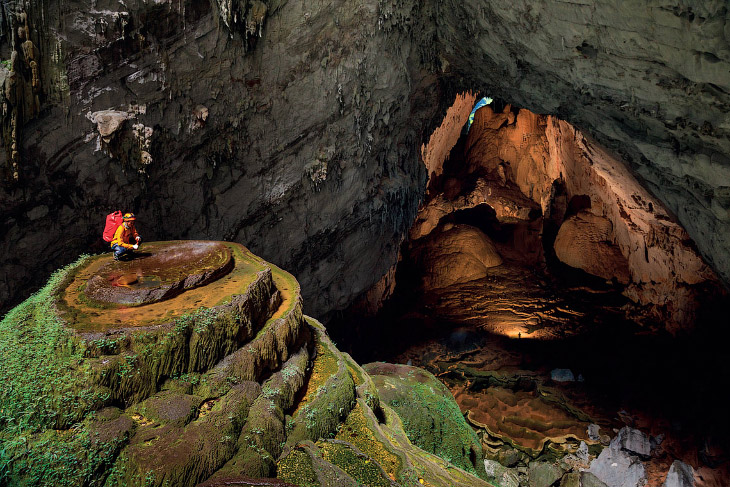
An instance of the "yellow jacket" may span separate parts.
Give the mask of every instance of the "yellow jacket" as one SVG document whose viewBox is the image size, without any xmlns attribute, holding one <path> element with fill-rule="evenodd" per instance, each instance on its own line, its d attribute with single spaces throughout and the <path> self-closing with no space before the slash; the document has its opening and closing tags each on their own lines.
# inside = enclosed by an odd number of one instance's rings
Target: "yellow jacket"
<svg viewBox="0 0 730 487">
<path fill-rule="evenodd" d="M 134 225 L 131 225 L 129 229 L 126 229 L 124 224 L 121 224 L 117 229 L 111 242 L 111 247 L 118 245 L 129 249 L 133 248 L 134 243 L 136 243 L 136 238 L 138 234 Z M 131 241 L 133 243 L 128 243 Z"/>
</svg>

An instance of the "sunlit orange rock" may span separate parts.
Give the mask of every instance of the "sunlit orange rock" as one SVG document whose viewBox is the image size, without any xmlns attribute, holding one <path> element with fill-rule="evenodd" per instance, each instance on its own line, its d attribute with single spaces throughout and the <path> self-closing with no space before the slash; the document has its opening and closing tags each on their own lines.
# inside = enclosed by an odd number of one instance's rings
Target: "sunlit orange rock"
<svg viewBox="0 0 730 487">
<path fill-rule="evenodd" d="M 442 218 L 456 211 L 471 208 L 486 204 L 494 210 L 496 219 L 503 223 L 514 223 L 520 221 L 529 221 L 540 215 L 540 206 L 523 195 L 514 183 L 497 181 L 479 178 L 471 191 L 453 198 L 443 193 L 437 194 L 421 209 L 410 231 L 410 238 L 415 240 L 428 234 L 436 228 Z"/>
<path fill-rule="evenodd" d="M 687 233 L 657 199 L 634 178 L 626 165 L 569 124 L 553 116 L 538 115 L 524 109 L 517 111 L 507 105 L 502 112 L 496 112 L 489 106 L 477 111 L 464 148 L 465 170 L 476 180 L 486 173 L 495 181 L 504 180 L 517 186 L 522 194 L 540 206 L 543 214 L 559 224 L 565 215 L 555 214 L 556 184 L 565 190 L 559 197 L 567 201 L 577 198 L 587 201 L 591 213 L 610 222 L 610 231 L 604 232 L 606 245 L 596 244 L 586 257 L 579 257 L 577 251 L 567 258 L 567 239 L 559 241 L 561 255 L 585 270 L 608 279 L 615 278 L 626 286 L 623 293 L 635 302 L 648 307 L 652 316 L 666 323 L 669 329 L 692 324 L 700 306 L 699 297 L 703 292 L 693 287 L 706 282 L 714 289 L 719 289 L 717 278 L 698 253 Z M 424 205 L 411 236 L 425 236 L 436 219 L 442 217 L 450 205 L 434 200 Z M 591 225 L 574 226 L 575 220 L 563 232 L 565 237 L 568 232 L 583 243 L 593 240 L 592 236 L 579 237 L 576 232 L 579 228 L 590 229 Z M 607 259 L 607 269 L 599 269 L 601 259 Z"/>
<path fill-rule="evenodd" d="M 612 241 L 612 225 L 609 220 L 586 211 L 582 211 L 567 219 L 561 226 L 554 244 L 556 255 L 563 263 L 608 280 L 616 279 L 620 284 L 628 284 L 630 277 L 628 263 L 618 247 Z"/>
<path fill-rule="evenodd" d="M 455 225 L 447 224 L 433 235 L 425 245 L 421 252 L 424 272 L 423 279 L 424 288 L 429 289 L 443 288 L 457 283 L 470 281 L 486 277 L 487 269 L 501 264 L 502 260 L 491 240 L 477 228 L 467 225 Z"/>
</svg>

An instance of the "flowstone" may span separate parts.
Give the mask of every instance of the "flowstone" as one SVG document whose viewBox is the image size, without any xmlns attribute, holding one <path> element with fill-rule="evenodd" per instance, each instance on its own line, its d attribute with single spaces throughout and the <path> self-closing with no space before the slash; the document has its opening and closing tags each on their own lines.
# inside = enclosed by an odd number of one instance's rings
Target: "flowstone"
<svg viewBox="0 0 730 487">
<path fill-rule="evenodd" d="M 427 436 L 428 431 L 413 432 L 381 398 L 372 377 L 330 341 L 322 324 L 303 315 L 300 285 L 291 275 L 251 254 L 246 248 L 234 243 L 193 241 L 146 243 L 131 262 L 113 262 L 110 255 L 87 256 L 54 274 L 43 289 L 9 313 L 0 324 L 0 380 L 5 385 L 0 392 L 0 485 L 107 486 L 282 485 L 486 485 L 482 480 L 452 464 L 442 452 L 429 453 L 410 443 L 408 435 Z M 444 395 L 442 408 L 459 411 L 453 399 Z M 469 429 L 458 414 L 456 427 Z"/>
<path fill-rule="evenodd" d="M 175 296 L 188 289 L 206 284 L 228 273 L 233 268 L 232 250 L 219 242 L 190 242 L 155 243 L 144 245 L 144 252 L 140 252 L 130 261 L 107 261 L 101 258 L 93 275 L 87 279 L 85 288 L 78 290 L 90 300 L 106 304 L 127 305 L 136 305 L 147 304 Z M 80 275 L 77 279 L 84 280 Z"/>
</svg>

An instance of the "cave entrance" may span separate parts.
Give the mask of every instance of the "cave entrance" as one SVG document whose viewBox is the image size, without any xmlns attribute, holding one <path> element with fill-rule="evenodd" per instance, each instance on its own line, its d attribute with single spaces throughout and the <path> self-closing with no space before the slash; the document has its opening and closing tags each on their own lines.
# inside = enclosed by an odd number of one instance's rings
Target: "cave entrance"
<svg viewBox="0 0 730 487">
<path fill-rule="evenodd" d="M 391 274 L 392 292 L 373 319 L 361 316 L 361 307 L 331 328 L 331 335 L 360 362 L 379 360 L 420 365 L 443 379 L 481 436 L 488 457 L 499 461 L 513 449 L 540 456 L 540 444 L 564 452 L 577 448 L 577 442 L 560 440 L 568 436 L 584 439 L 589 421 L 598 421 L 602 428 L 620 428 L 624 423 L 649 430 L 657 423 L 676 425 L 651 432 L 665 435 L 672 444 L 705 441 L 717 428 L 706 408 L 722 417 L 721 406 L 698 405 L 692 396 L 677 398 L 673 383 L 692 383 L 705 392 L 718 387 L 696 380 L 707 370 L 722 370 L 723 387 L 730 386 L 728 365 L 720 363 L 716 339 L 674 340 L 665 330 L 686 327 L 714 311 L 703 299 L 717 294 L 711 273 L 691 246 L 686 233 L 656 199 L 635 180 L 623 164 L 566 122 L 497 101 L 476 111 L 470 131 L 465 125 L 477 96 L 460 94 L 421 151 L 429 176 L 423 204 L 402 248 L 398 265 Z M 689 459 L 695 452 L 680 448 L 674 453 Z M 505 409 L 511 411 L 509 422 L 503 417 Z M 566 426 L 552 431 L 554 423 Z M 552 400 L 544 400 L 547 389 Z"/>
</svg>

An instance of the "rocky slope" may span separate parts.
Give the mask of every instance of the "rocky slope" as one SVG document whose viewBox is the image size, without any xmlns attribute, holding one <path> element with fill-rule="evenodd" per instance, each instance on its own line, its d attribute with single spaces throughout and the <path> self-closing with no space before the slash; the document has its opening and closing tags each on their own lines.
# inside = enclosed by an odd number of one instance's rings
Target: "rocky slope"
<svg viewBox="0 0 730 487">
<path fill-rule="evenodd" d="M 2 206 L 0 292 L 3 310 L 29 293 L 19 282 L 38 288 L 44 276 L 96 242 L 104 213 L 120 208 L 140 213 L 140 229 L 150 238 L 223 238 L 244 243 L 266 258 L 291 269 L 304 285 L 308 306 L 318 314 L 345 307 L 379 280 L 397 260 L 397 247 L 409 227 L 426 184 L 419 151 L 458 92 L 479 89 L 537 113 L 554 114 L 587 132 L 628 161 L 647 187 L 675 213 L 709 263 L 727 283 L 730 278 L 728 96 L 728 8 L 722 0 L 689 7 L 680 2 L 627 5 L 623 2 L 571 3 L 549 0 L 506 3 L 366 0 L 323 4 L 272 1 L 165 2 L 4 1 L 1 10 L 4 99 L 2 165 L 6 172 L 0 200 Z M 423 154 L 429 173 L 446 147 Z"/>
<path fill-rule="evenodd" d="M 43 289 L 10 312 L 0 324 L 0 377 L 4 385 L 0 394 L 0 485 L 142 485 L 146 486 L 261 485 L 259 478 L 278 478 L 288 485 L 327 486 L 381 485 L 486 486 L 481 446 L 447 389 L 424 370 L 376 363 L 364 369 L 334 346 L 321 324 L 303 314 L 299 284 L 291 275 L 257 257 L 239 244 L 194 242 L 149 243 L 134 261 L 117 263 L 108 256 L 85 257 L 55 274 Z M 236 264 L 209 282 L 178 290 L 177 295 L 130 305 L 131 298 L 178 281 L 183 269 L 195 275 L 222 268 L 220 256 Z M 101 300 L 85 286 L 94 276 L 116 282 L 130 275 L 110 299 Z M 167 252 L 183 256 L 156 269 L 146 264 L 160 261 Z M 394 391 L 392 380 L 403 385 Z"/>
</svg>

